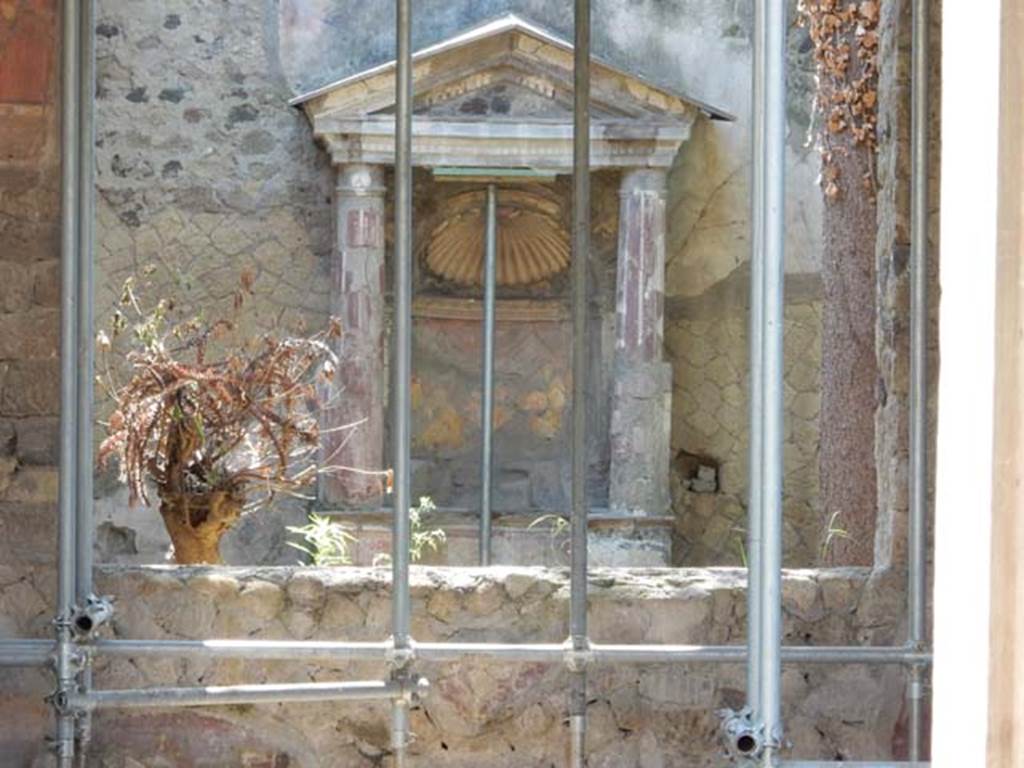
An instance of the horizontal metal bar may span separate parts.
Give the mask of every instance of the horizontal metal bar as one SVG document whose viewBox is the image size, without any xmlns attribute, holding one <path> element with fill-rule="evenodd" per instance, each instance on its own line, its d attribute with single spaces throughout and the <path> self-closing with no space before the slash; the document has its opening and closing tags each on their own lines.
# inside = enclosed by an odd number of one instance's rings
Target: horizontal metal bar
<svg viewBox="0 0 1024 768">
<path fill-rule="evenodd" d="M 416 657 L 424 661 L 439 662 L 453 662 L 465 657 L 487 658 L 508 661 L 543 663 L 558 663 L 565 660 L 566 650 L 564 644 L 527 644 L 521 645 L 497 643 L 470 643 L 418 642 L 413 646 Z"/>
<path fill-rule="evenodd" d="M 295 702 L 392 700 L 414 694 L 424 695 L 430 687 L 423 678 L 407 684 L 394 681 L 331 682 L 309 683 L 159 688 L 116 690 L 97 690 L 68 696 L 67 707 L 73 711 L 86 711 L 98 708 L 125 708 L 228 705 Z"/>
<path fill-rule="evenodd" d="M 190 656 L 244 658 L 267 660 L 369 661 L 390 659 L 393 647 L 387 642 L 283 641 L 259 640 L 103 640 L 86 646 L 96 654 L 111 656 Z M 589 663 L 743 663 L 747 657 L 747 648 L 742 646 L 609 644 L 596 643 L 581 653 Z M 568 661 L 572 653 L 561 643 L 532 644 L 436 642 L 415 642 L 412 647 L 416 659 L 431 662 L 453 662 L 465 657 L 489 658 L 530 663 L 558 663 Z M 844 646 L 822 647 L 789 646 L 783 649 L 782 658 L 786 663 L 836 664 L 930 665 L 931 653 L 899 647 Z"/>
<path fill-rule="evenodd" d="M 212 639 L 208 640 L 99 640 L 86 647 L 96 653 L 107 656 L 148 656 L 246 658 L 265 660 L 296 661 L 318 660 L 357 661 L 385 660 L 393 646 L 388 642 L 289 641 Z"/>
<path fill-rule="evenodd" d="M 615 645 L 591 644 L 589 650 L 592 661 L 598 663 L 624 664 L 629 663 L 675 663 L 686 661 L 697 663 L 744 663 L 747 657 L 747 648 L 743 646 L 660 645 Z"/>
<path fill-rule="evenodd" d="M 18 640 L 0 640 L 0 666 L 7 667 L 20 667 L 45 666 L 52 663 L 55 649 L 55 645 L 53 640 L 16 639 Z"/>
<path fill-rule="evenodd" d="M 29 651 L 10 651 L 0 654 L 0 667 L 43 667 L 51 665 L 53 661 L 52 655 L 48 652 L 42 655 L 34 651 Z"/>
<path fill-rule="evenodd" d="M 932 664 L 932 654 L 911 648 L 895 647 L 849 646 L 818 647 L 807 646 L 787 646 L 782 648 L 782 661 L 788 663 L 858 664 L 926 666 Z"/>
<path fill-rule="evenodd" d="M 874 762 L 858 762 L 800 761 L 785 761 L 780 764 L 780 768 L 929 768 L 930 762 L 894 762 L 890 761 Z"/>
</svg>

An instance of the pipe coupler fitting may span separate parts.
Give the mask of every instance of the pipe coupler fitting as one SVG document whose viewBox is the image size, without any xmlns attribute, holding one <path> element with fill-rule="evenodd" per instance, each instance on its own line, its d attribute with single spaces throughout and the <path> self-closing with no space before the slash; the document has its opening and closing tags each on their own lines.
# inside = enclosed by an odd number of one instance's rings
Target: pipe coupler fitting
<svg viewBox="0 0 1024 768">
<path fill-rule="evenodd" d="M 430 684 L 427 678 L 421 676 L 414 679 L 411 679 L 406 683 L 403 698 L 410 707 L 416 707 L 429 695 L 430 689 Z"/>
<path fill-rule="evenodd" d="M 84 604 L 75 607 L 72 617 L 72 627 L 75 634 L 79 639 L 86 639 L 91 637 L 99 628 L 110 620 L 113 615 L 113 605 L 110 598 L 91 595 L 85 600 Z"/>
<path fill-rule="evenodd" d="M 762 727 L 752 721 L 752 714 L 749 706 L 737 711 L 730 709 L 719 710 L 718 714 L 722 721 L 722 737 L 728 754 L 734 760 L 749 760 L 759 758 L 765 747 L 765 741 Z"/>
<path fill-rule="evenodd" d="M 594 660 L 594 654 L 588 637 L 579 642 L 575 638 L 569 637 L 563 645 L 563 653 L 566 666 L 571 672 L 583 672 Z"/>
<path fill-rule="evenodd" d="M 405 646 L 397 646 L 392 636 L 388 641 L 388 646 L 385 652 L 385 657 L 387 662 L 392 669 L 397 671 L 406 670 L 412 665 L 416 658 L 415 642 L 410 638 Z"/>
</svg>

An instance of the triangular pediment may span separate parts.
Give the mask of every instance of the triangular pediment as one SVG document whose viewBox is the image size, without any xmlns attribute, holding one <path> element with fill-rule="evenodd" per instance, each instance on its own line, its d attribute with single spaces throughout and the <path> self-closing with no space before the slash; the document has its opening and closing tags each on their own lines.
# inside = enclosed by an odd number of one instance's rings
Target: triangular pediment
<svg viewBox="0 0 1024 768">
<path fill-rule="evenodd" d="M 573 118 L 573 49 L 570 43 L 511 14 L 417 52 L 413 57 L 414 161 L 424 165 L 440 165 L 468 156 L 489 167 L 499 164 L 560 168 L 566 165 Z M 595 59 L 591 67 L 591 124 L 598 166 L 666 165 L 686 138 L 693 121 L 701 114 L 717 119 L 731 119 L 726 113 Z M 309 115 L 316 137 L 330 150 L 336 162 L 383 162 L 393 142 L 396 67 L 393 61 L 343 79 L 292 100 Z"/>
<path fill-rule="evenodd" d="M 514 107 L 520 120 L 530 116 L 524 112 L 531 106 L 543 114 L 556 109 L 557 116 L 571 118 L 572 66 L 572 44 L 514 15 L 509 15 L 416 52 L 413 59 L 413 76 L 418 114 L 429 114 L 434 106 L 460 99 L 465 94 L 502 85 L 512 88 L 519 101 Z M 702 113 L 718 119 L 730 119 L 727 114 L 708 105 L 611 66 L 595 57 L 591 66 L 591 93 L 597 112 L 593 117 L 631 117 L 635 119 L 692 120 L 693 114 Z M 319 116 L 334 114 L 349 117 L 389 114 L 394 110 L 394 61 L 348 77 L 294 99 L 293 104 L 302 104 L 309 114 Z M 464 117 L 474 117 L 472 110 L 483 104 L 462 99 L 456 107 Z M 502 117 L 489 109 L 475 117 Z M 494 100 L 500 107 L 503 98 L 497 94 Z"/>
<path fill-rule="evenodd" d="M 416 95 L 414 99 L 414 116 L 437 119 L 566 122 L 572 120 L 573 98 L 571 90 L 567 90 L 564 83 L 522 69 L 510 67 L 495 67 L 447 83 Z M 612 104 L 593 102 L 591 106 L 592 119 L 601 120 L 628 119 L 637 115 L 628 113 Z M 393 104 L 371 114 L 375 115 L 394 114 Z"/>
</svg>

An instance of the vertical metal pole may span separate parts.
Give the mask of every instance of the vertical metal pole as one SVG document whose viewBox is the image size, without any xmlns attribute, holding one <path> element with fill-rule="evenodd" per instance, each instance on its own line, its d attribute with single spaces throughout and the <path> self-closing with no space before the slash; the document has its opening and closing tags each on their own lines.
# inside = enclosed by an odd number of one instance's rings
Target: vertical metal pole
<svg viewBox="0 0 1024 768">
<path fill-rule="evenodd" d="M 766 43 L 765 3 L 754 1 L 754 22 L 752 88 L 751 266 L 749 334 L 750 339 L 748 524 L 747 567 L 748 576 L 747 595 L 747 635 L 748 655 L 747 678 L 747 704 L 754 722 L 760 721 L 761 641 L 761 603 L 762 491 L 764 377 L 763 366 L 764 344 L 764 313 L 763 306 L 764 288 L 765 154 L 765 108 L 764 92 Z"/>
<path fill-rule="evenodd" d="M 53 701 L 56 713 L 55 761 L 60 768 L 70 768 L 74 755 L 74 718 L 65 706 L 66 695 L 74 689 L 74 653 L 71 624 L 75 590 L 75 563 L 76 545 L 75 528 L 77 388 L 76 365 L 76 346 L 78 339 L 78 274 L 76 254 L 79 242 L 79 200 L 78 111 L 80 95 L 78 77 L 79 4 L 65 0 L 62 15 L 62 179 L 61 250 L 62 268 L 60 449 L 57 600 L 55 626 L 57 645 L 56 673 L 57 689 Z"/>
<path fill-rule="evenodd" d="M 81 605 L 92 593 L 93 539 L 93 434 L 92 429 L 94 360 L 93 275 L 94 203 L 94 109 L 95 57 L 93 27 L 94 0 L 81 0 L 82 16 L 80 57 L 79 166 L 78 305 L 77 391 L 78 417 L 76 428 L 77 454 L 76 596 Z"/>
<path fill-rule="evenodd" d="M 570 639 L 575 650 L 584 650 L 587 644 L 587 534 L 588 530 L 586 488 L 586 372 L 588 356 L 587 289 L 590 245 L 590 0 L 575 0 L 573 170 L 572 247 L 572 311 L 573 333 L 572 365 L 573 391 L 571 509 Z M 569 699 L 569 711 L 571 739 L 570 754 L 572 768 L 584 768 L 586 752 L 586 669 L 581 667 L 572 671 Z"/>
<path fill-rule="evenodd" d="M 93 550 L 94 528 L 93 503 L 93 431 L 94 326 L 93 309 L 94 197 L 94 158 L 95 136 L 94 107 L 95 83 L 95 0 L 81 0 L 78 133 L 79 148 L 78 251 L 77 405 L 76 430 L 76 556 L 75 565 L 77 606 L 85 607 L 93 596 Z M 82 712 L 76 720 L 76 749 L 83 766 L 91 736 L 91 712 Z M 87 663 L 79 675 L 79 686 L 87 692 L 92 685 L 92 669 Z"/>
<path fill-rule="evenodd" d="M 927 337 L 928 315 L 927 293 L 928 221 L 928 142 L 929 104 L 928 94 L 929 40 L 928 0 L 914 0 L 912 14 L 911 207 L 910 304 L 909 481 L 908 553 L 908 643 L 915 648 L 923 648 L 926 640 L 926 570 L 927 484 Z M 917 664 L 909 668 L 908 692 L 910 711 L 909 736 L 909 759 L 915 762 L 921 760 L 922 750 L 924 669 Z"/>
<path fill-rule="evenodd" d="M 763 725 L 765 745 L 763 760 L 765 766 L 776 766 L 782 741 L 781 698 L 781 613 L 783 402 L 783 320 L 786 108 L 785 44 L 787 3 L 782 0 L 765 0 L 764 81 L 755 115 L 764 115 L 763 250 L 759 257 L 763 266 L 763 378 L 762 429 L 763 451 L 761 472 L 763 516 L 761 529 L 760 684 L 760 721 Z"/>
<path fill-rule="evenodd" d="M 395 194 L 394 299 L 395 303 L 394 358 L 394 397 L 392 421 L 392 435 L 394 454 L 394 523 L 392 550 L 392 630 L 397 659 L 410 647 L 410 602 L 409 579 L 410 544 L 410 427 L 411 413 L 410 390 L 411 375 L 412 223 L 412 163 L 411 159 L 412 103 L 411 13 L 410 0 L 396 0 L 396 59 Z M 396 768 L 405 768 L 408 737 L 409 706 L 405 699 L 396 699 L 392 706 L 392 743 Z M 398 663 L 392 673 L 399 680 L 407 673 L 406 665 Z"/>
<path fill-rule="evenodd" d="M 491 565 L 492 468 L 494 393 L 495 302 L 497 234 L 496 223 L 496 189 L 494 183 L 487 186 L 486 209 L 486 226 L 484 264 L 484 306 L 482 394 L 481 420 L 482 432 L 481 478 L 481 509 L 479 555 L 481 566 Z"/>
</svg>

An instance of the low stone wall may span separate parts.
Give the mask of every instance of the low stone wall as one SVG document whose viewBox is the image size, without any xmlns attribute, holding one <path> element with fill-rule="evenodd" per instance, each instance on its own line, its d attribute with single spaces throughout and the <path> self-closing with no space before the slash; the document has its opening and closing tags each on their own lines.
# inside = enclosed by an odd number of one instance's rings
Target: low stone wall
<svg viewBox="0 0 1024 768">
<path fill-rule="evenodd" d="M 387 636 L 390 613 L 387 569 L 111 567 L 100 570 L 98 588 L 118 600 L 112 634 L 126 638 L 227 638 L 380 640 Z M 92 765 L 114 768 L 209 766 L 361 768 L 390 765 L 387 705 L 321 703 L 186 710 L 107 711 L 96 713 Z M 515 768 L 565 765 L 567 675 L 561 666 L 468 660 L 458 664 L 417 664 L 432 683 L 431 695 L 413 715 L 412 766 Z M 724 765 L 714 709 L 743 703 L 744 666 L 662 665 L 594 668 L 589 679 L 589 768 L 692 768 Z M 413 633 L 418 640 L 561 642 L 567 635 L 568 586 L 565 569 L 530 568 L 452 569 L 413 567 Z M 745 604 L 742 570 L 597 570 L 591 574 L 590 627 L 594 641 L 624 643 L 743 643 Z M 902 675 L 899 670 L 861 667 L 787 666 L 784 674 L 786 727 L 797 757 L 887 759 L 900 750 L 902 735 Z M 784 582 L 786 644 L 889 643 L 898 636 L 900 581 L 855 571 L 788 571 Z M 237 660 L 101 659 L 96 666 L 96 686 L 107 688 L 176 684 L 207 685 L 285 681 L 379 679 L 387 673 L 382 663 L 329 666 Z M 22 756 L 30 766 L 36 730 L 20 731 L 15 718 L 0 728 L 0 754 Z M 40 717 L 40 704 L 24 689 L 7 706 Z"/>
</svg>

